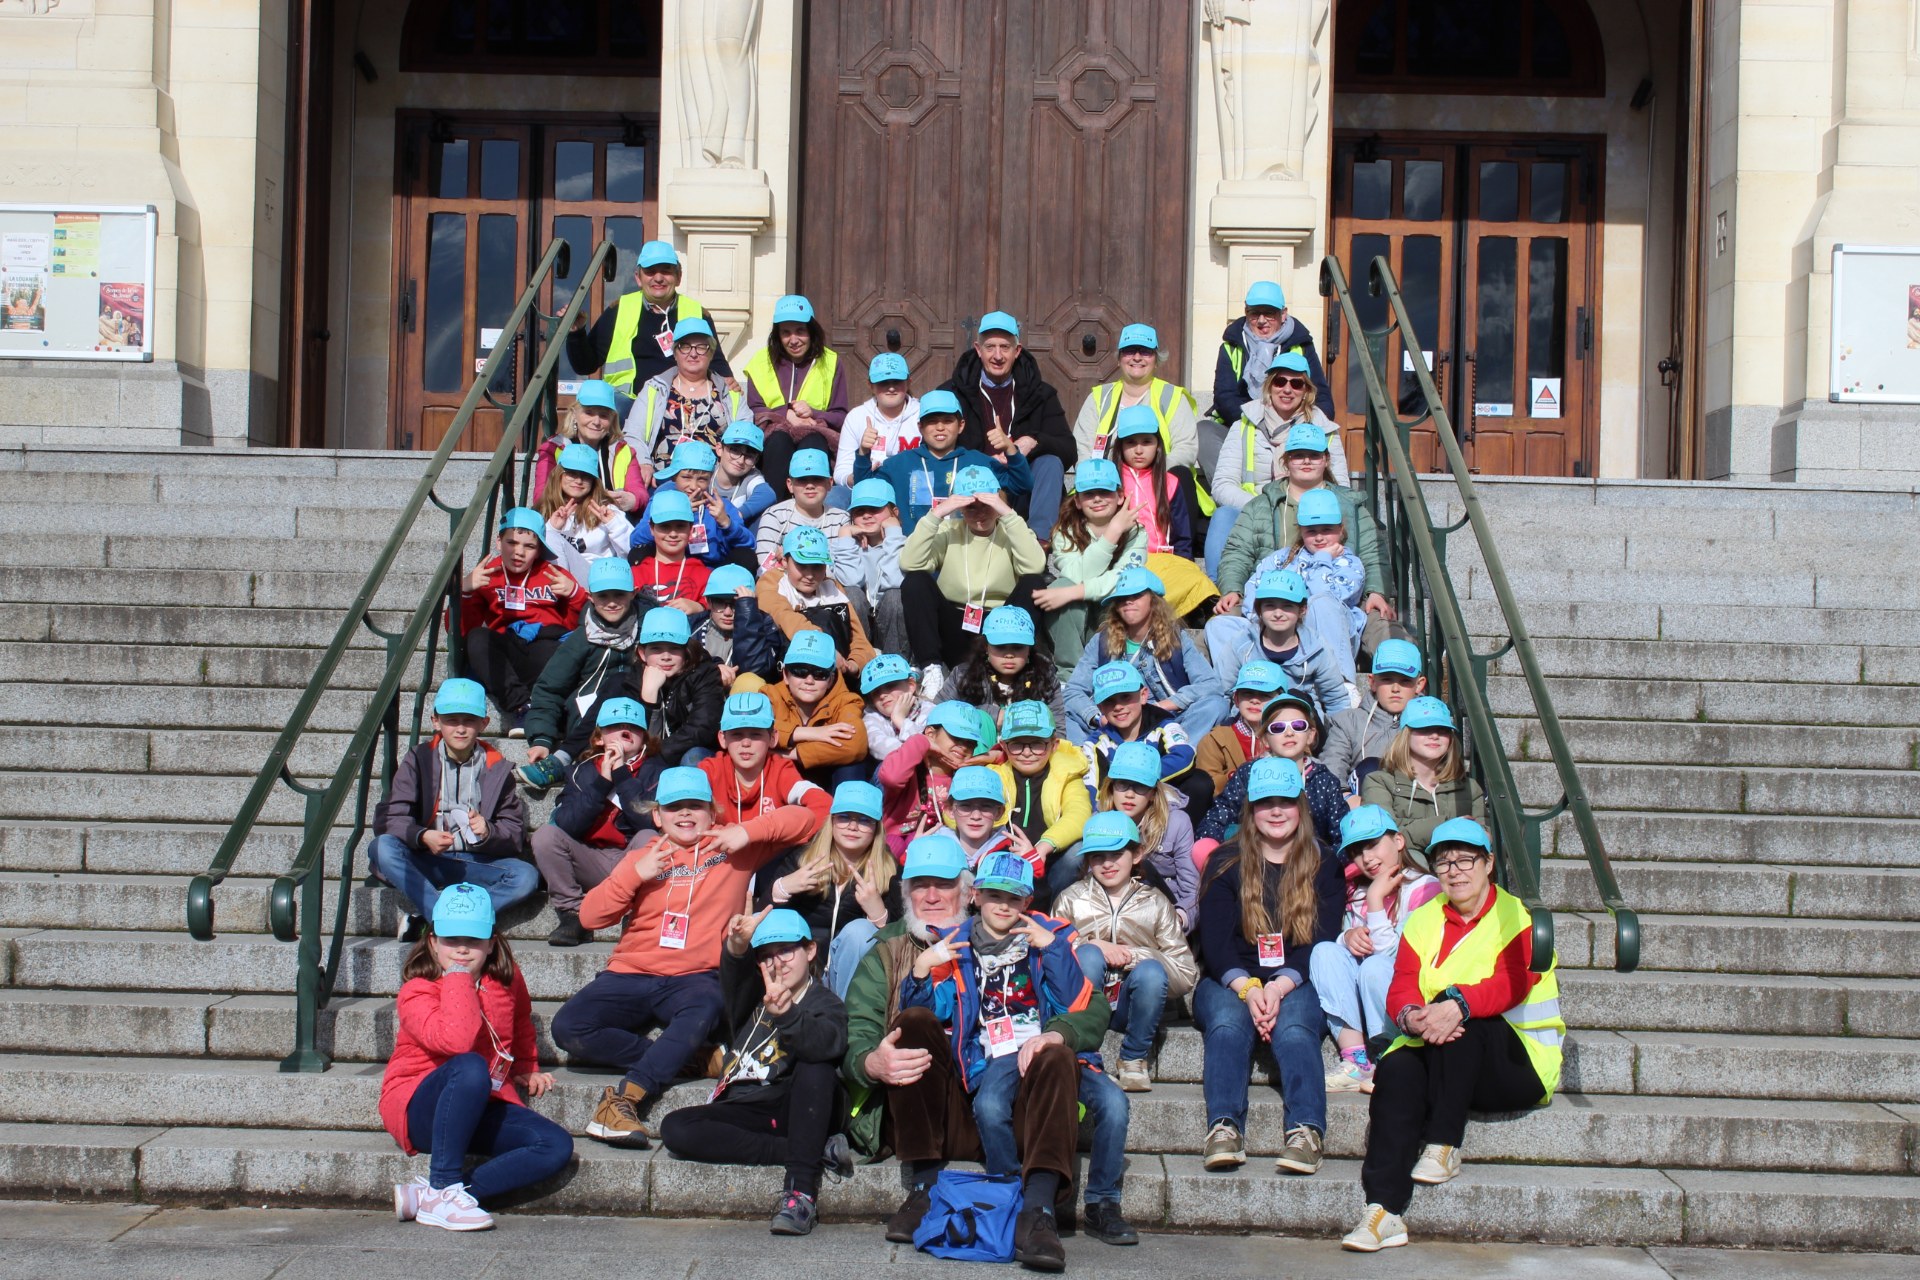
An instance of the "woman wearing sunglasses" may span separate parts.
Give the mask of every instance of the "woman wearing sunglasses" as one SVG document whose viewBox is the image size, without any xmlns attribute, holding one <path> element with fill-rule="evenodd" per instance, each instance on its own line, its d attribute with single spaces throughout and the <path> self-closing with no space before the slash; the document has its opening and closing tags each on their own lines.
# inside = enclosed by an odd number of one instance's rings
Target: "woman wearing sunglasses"
<svg viewBox="0 0 1920 1280">
<path fill-rule="evenodd" d="M 1306 358 L 1297 351 L 1279 355 L 1266 373 L 1261 400 L 1247 402 L 1239 421 L 1231 425 L 1212 468 L 1210 492 L 1219 508 L 1209 527 L 1206 560 L 1209 576 L 1213 576 L 1234 519 L 1265 485 L 1286 475 L 1283 459 L 1287 434 L 1294 425 L 1308 422 L 1321 428 L 1328 437 L 1328 477 L 1331 484 L 1346 488 L 1350 478 L 1338 426 L 1318 410 Z"/>
<path fill-rule="evenodd" d="M 1339 849 L 1339 826 L 1352 804 L 1336 776 L 1311 757 L 1322 733 L 1310 694 L 1289 688 L 1269 701 L 1262 712 L 1261 729 L 1265 756 L 1292 760 L 1304 777 L 1305 799 L 1312 819 L 1313 833 L 1324 849 Z M 1214 847 L 1231 836 L 1244 807 L 1252 761 L 1236 769 L 1199 824 L 1196 834 L 1195 857 L 1203 861 Z"/>
</svg>

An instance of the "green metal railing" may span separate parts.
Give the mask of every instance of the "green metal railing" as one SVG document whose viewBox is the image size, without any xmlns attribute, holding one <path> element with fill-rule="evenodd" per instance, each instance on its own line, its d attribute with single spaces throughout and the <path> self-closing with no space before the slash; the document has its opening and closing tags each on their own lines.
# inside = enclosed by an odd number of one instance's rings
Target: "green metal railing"
<svg viewBox="0 0 1920 1280">
<path fill-rule="evenodd" d="M 1426 657 L 1431 691 L 1465 713 L 1467 743 L 1475 775 L 1485 790 L 1504 885 L 1533 912 L 1533 968 L 1543 971 L 1553 953 L 1553 919 L 1539 899 L 1543 828 L 1563 813 L 1569 813 L 1599 895 L 1615 923 L 1615 969 L 1627 973 L 1638 967 L 1640 934 L 1637 916 L 1623 901 L 1587 798 L 1474 487 L 1469 470 L 1388 261 L 1376 256 L 1369 268 L 1369 293 L 1387 300 L 1390 320 L 1385 330 L 1369 331 L 1363 326 L 1341 263 L 1330 255 L 1321 263 L 1321 295 L 1337 299 L 1350 339 L 1348 346 L 1368 388 L 1364 490 L 1388 551 L 1391 593 Z M 1490 666 L 1511 652 L 1520 667 L 1562 790 L 1560 800 L 1545 809 L 1529 810 L 1521 800 L 1487 692 Z M 1447 568 L 1446 551 L 1449 535 L 1471 528 L 1508 637 L 1486 654 L 1475 651 Z M 1435 524 L 1410 455 L 1410 429 L 1429 424 L 1439 440 L 1465 515 L 1450 525 Z M 1382 375 L 1389 336 L 1399 332 L 1426 408 L 1412 419 L 1399 418 Z"/>
<path fill-rule="evenodd" d="M 433 685 L 444 612 L 448 665 L 457 675 L 464 667 L 458 612 L 461 561 L 476 527 L 492 528 L 497 514 L 527 492 L 535 447 L 557 424 L 557 391 L 554 375 L 569 328 L 588 300 L 596 273 L 611 282 L 615 263 L 611 243 L 599 244 L 561 313 L 551 316 L 538 311 L 535 300 L 549 281 L 570 278 L 570 246 L 558 238 L 548 245 L 471 387 L 259 772 L 207 871 L 190 881 L 185 908 L 190 935 L 201 942 L 214 937 L 215 888 L 227 877 L 278 783 L 303 797 L 302 841 L 290 867 L 272 882 L 267 919 L 274 938 L 297 942 L 295 1048 L 280 1064 L 283 1071 L 324 1072 L 331 1060 L 317 1045 L 318 1017 L 332 995 L 341 964 L 359 844 L 366 834 L 377 738 L 382 745 L 379 792 L 384 795 L 399 757 L 400 688 L 415 653 L 425 640 L 424 664 L 414 697 L 407 749 L 417 743 Z M 296 780 L 288 763 L 355 636 L 363 626 L 385 645 L 384 672 L 335 770 L 324 787 Z M 450 529 L 439 561 L 404 627 L 396 633 L 376 625 L 370 615 L 376 596 L 428 500 L 449 516 Z M 511 415 L 482 476 L 464 505 L 450 505 L 433 491 L 474 415 L 483 404 Z M 351 792 L 354 813 L 339 856 L 331 944 L 322 963 L 322 906 L 327 887 L 325 849 Z M 518 348 L 523 334 L 533 369 L 523 390 L 509 402 L 496 397 L 491 388 Z M 516 484 L 515 453 L 522 455 Z"/>
</svg>

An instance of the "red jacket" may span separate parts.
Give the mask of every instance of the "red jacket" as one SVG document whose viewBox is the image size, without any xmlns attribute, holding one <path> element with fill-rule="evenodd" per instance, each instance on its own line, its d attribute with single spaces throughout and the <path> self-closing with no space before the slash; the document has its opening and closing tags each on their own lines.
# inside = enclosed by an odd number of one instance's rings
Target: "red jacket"
<svg viewBox="0 0 1920 1280">
<path fill-rule="evenodd" d="M 513 1057 L 506 1081 L 491 1097 L 507 1103 L 524 1105 L 511 1079 L 540 1070 L 528 989 L 517 967 L 509 988 L 477 979 L 463 971 L 449 971 L 437 980 L 416 977 L 404 983 L 397 997 L 398 1025 L 393 1053 L 383 1075 L 379 1111 L 384 1127 L 408 1155 L 418 1154 L 409 1137 L 406 1112 L 419 1082 L 449 1059 L 465 1052 L 478 1053 L 491 1069 L 495 1063 L 494 1036 Z"/>
<path fill-rule="evenodd" d="M 1474 1018 L 1497 1016 L 1523 1003 L 1540 976 L 1531 972 L 1531 932 L 1523 929 L 1500 953 L 1489 978 L 1460 988 Z M 1419 988 L 1420 959 L 1412 947 L 1404 944 L 1398 948 L 1386 1005 L 1389 1019 L 1397 1022 L 1398 1012 L 1408 1007 L 1427 1004 Z M 1448 900 L 1441 903 L 1444 918 L 1442 941 L 1434 961 L 1441 964 L 1477 922 L 1490 912 L 1502 890 L 1493 885 L 1481 910 L 1471 921 L 1463 918 Z"/>
<path fill-rule="evenodd" d="M 766 829 L 789 846 L 805 843 L 813 838 L 829 816 L 831 797 L 825 790 L 802 778 L 795 762 L 780 755 L 770 755 L 757 784 L 742 793 L 732 761 L 724 752 L 702 761 L 698 767 L 707 774 L 714 795 L 717 825 L 745 823 L 758 818 L 778 819 Z"/>
<path fill-rule="evenodd" d="M 488 587 L 478 592 L 466 591 L 461 598 L 461 630 L 463 636 L 480 625 L 496 631 L 504 631 L 510 623 L 533 622 L 542 626 L 553 625 L 569 630 L 577 626 L 587 593 L 564 569 L 550 561 L 537 564 L 523 581 L 512 581 L 506 574 L 497 555 L 490 555 L 484 563 L 488 571 Z M 510 588 L 524 594 L 524 609 L 510 610 L 505 607 Z M 556 596 L 552 588 L 563 582 L 574 588 L 564 599 Z"/>
</svg>

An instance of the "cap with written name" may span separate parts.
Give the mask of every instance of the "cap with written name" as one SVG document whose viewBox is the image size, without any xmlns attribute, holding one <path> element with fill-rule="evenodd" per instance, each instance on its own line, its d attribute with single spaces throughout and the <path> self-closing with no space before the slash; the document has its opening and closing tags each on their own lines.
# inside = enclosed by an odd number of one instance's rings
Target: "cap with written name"
<svg viewBox="0 0 1920 1280">
<path fill-rule="evenodd" d="M 1247 792 L 1249 802 L 1273 798 L 1294 799 L 1304 792 L 1304 779 L 1298 766 L 1292 760 L 1281 757 L 1264 757 L 1253 762 L 1248 775 Z"/>
<path fill-rule="evenodd" d="M 1124 849 L 1141 841 L 1141 835 L 1133 818 L 1115 809 L 1093 814 L 1087 821 L 1083 830 L 1082 845 L 1084 853 L 1092 853 Z"/>
<path fill-rule="evenodd" d="M 949 700 L 938 704 L 930 711 L 927 723 L 931 727 L 938 727 L 950 735 L 971 742 L 980 742 L 983 737 L 980 715 L 970 704 L 955 700 Z"/>
<path fill-rule="evenodd" d="M 953 490 L 954 495 L 968 495 L 995 494 L 1001 491 L 1000 480 L 990 468 L 978 464 L 961 468 L 954 481 Z"/>
<path fill-rule="evenodd" d="M 1291 570 L 1276 570 L 1262 573 L 1256 582 L 1253 593 L 1254 601 L 1278 600 L 1303 605 L 1309 598 L 1309 590 L 1305 581 L 1299 574 Z"/>
<path fill-rule="evenodd" d="M 1033 617 L 1022 607 L 1003 604 L 989 611 L 984 620 L 981 633 L 985 642 L 991 645 L 1019 645 L 1032 646 L 1035 642 L 1035 627 Z"/>
<path fill-rule="evenodd" d="M 1412 642 L 1397 638 L 1390 638 L 1380 643 L 1373 656 L 1371 670 L 1374 675 L 1392 674 L 1411 679 L 1418 679 L 1423 674 L 1423 660 L 1419 650 Z"/>
<path fill-rule="evenodd" d="M 1017 854 L 1005 851 L 993 853 L 983 860 L 976 871 L 975 886 L 976 890 L 997 891 L 1017 896 L 1030 896 L 1034 888 L 1032 866 L 1026 859 Z"/>
<path fill-rule="evenodd" d="M 799 564 L 821 566 L 832 565 L 832 555 L 827 536 L 819 529 L 805 524 L 789 529 L 782 539 L 782 552 Z"/>
<path fill-rule="evenodd" d="M 1299 422 L 1290 428 L 1283 442 L 1283 454 L 1296 452 L 1327 453 L 1329 449 L 1328 437 L 1324 429 L 1311 422 Z"/>
<path fill-rule="evenodd" d="M 1151 326 L 1143 323 L 1133 323 L 1124 327 L 1119 335 L 1117 349 L 1122 352 L 1132 349 L 1141 349 L 1157 353 L 1159 346 L 1157 331 Z"/>
<path fill-rule="evenodd" d="M 592 560 L 589 565 L 587 586 L 590 595 L 608 591 L 632 592 L 636 589 L 632 566 L 626 561 L 616 556 L 604 556 Z"/>
<path fill-rule="evenodd" d="M 456 883 L 441 891 L 436 901 L 432 914 L 433 933 L 440 938 L 491 939 L 495 928 L 495 912 L 488 891 L 477 884 Z"/>
<path fill-rule="evenodd" d="M 1117 492 L 1121 486 L 1118 466 L 1106 458 L 1089 458 L 1079 462 L 1073 472 L 1072 484 L 1076 492 Z"/>
<path fill-rule="evenodd" d="M 1024 700 L 1010 704 L 1004 711 L 1000 730 L 1002 741 L 1011 739 L 1052 738 L 1056 727 L 1050 708 L 1046 703 L 1038 700 Z"/>
<path fill-rule="evenodd" d="M 1263 660 L 1256 660 L 1241 665 L 1233 686 L 1234 691 L 1250 690 L 1268 694 L 1273 694 L 1290 687 L 1290 681 L 1284 670 L 1279 664 Z"/>
</svg>

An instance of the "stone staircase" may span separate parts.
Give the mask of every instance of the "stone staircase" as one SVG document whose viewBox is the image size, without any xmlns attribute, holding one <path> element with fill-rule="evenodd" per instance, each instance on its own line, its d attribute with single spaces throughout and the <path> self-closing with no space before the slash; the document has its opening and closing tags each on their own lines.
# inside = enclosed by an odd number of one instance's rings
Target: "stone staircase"
<svg viewBox="0 0 1920 1280">
<path fill-rule="evenodd" d="M 1543 881 L 1556 923 L 1570 1040 L 1564 1092 L 1544 1111 L 1474 1121 L 1462 1177 L 1417 1197 L 1412 1221 L 1423 1238 L 1908 1250 L 1920 1239 L 1915 1161 L 1920 1108 L 1920 804 L 1920 647 L 1920 588 L 1898 568 L 1920 548 L 1912 495 L 1642 484 L 1488 482 L 1482 490 L 1627 897 L 1643 914 L 1642 971 L 1612 973 L 1612 938 L 1569 826 L 1556 827 Z M 218 899 L 218 939 L 195 944 L 183 930 L 186 877 L 202 869 L 416 476 L 419 459 L 371 454 L 13 449 L 0 460 L 0 973 L 0 1194 L 194 1203 L 378 1204 L 407 1167 L 374 1114 L 401 954 L 388 890 L 353 888 L 350 943 L 322 1041 L 337 1065 L 319 1077 L 278 1072 L 292 1035 L 293 948 L 264 931 L 267 884 L 292 858 L 299 807 L 282 789 Z M 1126 1211 L 1144 1227 L 1328 1233 L 1346 1229 L 1358 1210 L 1365 1099 L 1331 1099 L 1327 1167 L 1311 1180 L 1276 1176 L 1262 1159 L 1233 1176 L 1203 1172 L 1199 1036 L 1176 1023 L 1157 1054 L 1155 1091 L 1133 1097 Z M 581 1141 L 578 1171 L 532 1210 L 756 1216 L 769 1212 L 778 1172 L 694 1165 Z M 608 942 L 560 952 L 539 943 L 552 922 L 542 906 L 512 927 L 540 1024 L 602 965 Z M 378 675 L 371 637 L 349 657 L 292 766 L 306 778 L 332 766 Z M 1528 800 L 1545 804 L 1558 789 L 1511 659 L 1497 667 L 1492 691 Z M 897 1168 L 881 1163 L 825 1193 L 828 1218 L 877 1218 L 898 1203 Z M 578 1131 L 607 1075 L 566 1068 L 542 1109 Z M 1498 624 L 1476 556 L 1463 544 L 1452 565 L 1476 632 Z M 429 536 L 405 552 L 379 605 L 409 607 L 436 552 Z M 1249 1145 L 1270 1155 L 1281 1130 L 1277 1095 L 1256 1085 Z M 461 462 L 442 493 L 458 501 L 477 468 Z M 692 1083 L 668 1096 L 672 1106 L 704 1096 Z"/>
</svg>

